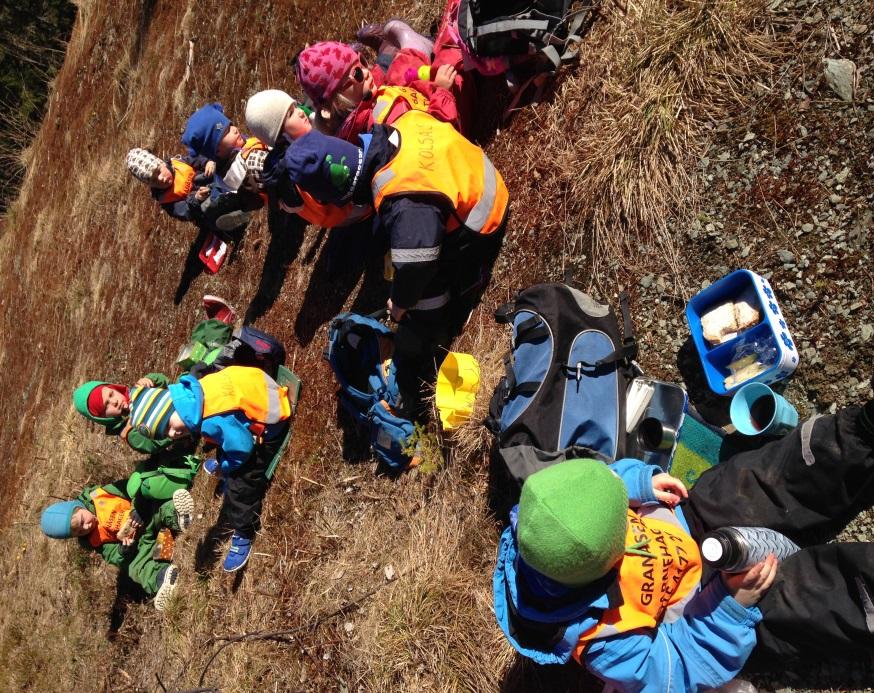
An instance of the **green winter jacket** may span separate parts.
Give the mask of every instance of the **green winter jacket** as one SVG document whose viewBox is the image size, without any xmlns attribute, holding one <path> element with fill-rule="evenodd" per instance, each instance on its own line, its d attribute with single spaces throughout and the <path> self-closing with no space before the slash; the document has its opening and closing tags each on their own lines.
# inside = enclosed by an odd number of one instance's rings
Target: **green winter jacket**
<svg viewBox="0 0 874 693">
<path fill-rule="evenodd" d="M 120 436 L 128 424 L 128 417 L 122 415 L 114 417 L 98 417 L 91 414 L 88 409 L 87 400 L 92 390 L 96 387 L 112 384 L 104 381 L 89 381 L 76 388 L 73 393 L 73 400 L 76 410 L 87 419 L 104 427 L 107 435 Z M 156 441 L 148 439 L 137 431 L 129 430 L 125 438 L 128 445 L 136 451 L 151 455 L 169 446 L 173 442 L 168 438 Z M 156 387 L 167 387 L 169 380 L 166 376 L 160 373 L 150 373 L 145 376 L 153 381 Z"/>
</svg>

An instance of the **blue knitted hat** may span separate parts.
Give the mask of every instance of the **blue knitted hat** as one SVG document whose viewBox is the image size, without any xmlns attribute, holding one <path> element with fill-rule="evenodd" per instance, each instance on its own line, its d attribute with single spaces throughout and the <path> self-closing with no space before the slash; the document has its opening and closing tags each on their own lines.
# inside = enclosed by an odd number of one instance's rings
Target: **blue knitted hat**
<svg viewBox="0 0 874 693">
<path fill-rule="evenodd" d="M 321 202 L 326 203 L 341 204 L 347 202 L 361 173 L 364 157 L 362 149 L 357 146 L 339 138 L 328 136 L 314 130 L 297 140 L 287 149 L 284 159 L 289 176 L 294 183 Z"/>
<path fill-rule="evenodd" d="M 217 157 L 216 150 L 221 139 L 231 124 L 229 118 L 224 114 L 223 107 L 218 103 L 205 105 L 193 113 L 187 121 L 182 137 L 182 141 L 189 149 L 192 156 L 205 156 L 213 161 Z"/>
<path fill-rule="evenodd" d="M 130 390 L 130 426 L 148 439 L 159 440 L 165 438 L 170 418 L 175 411 L 172 398 L 168 390 L 163 388 L 135 387 Z"/>
<path fill-rule="evenodd" d="M 71 524 L 71 518 L 76 509 L 86 507 L 79 501 L 73 500 L 55 503 L 45 508 L 41 514 L 40 525 L 42 530 L 48 537 L 62 539 L 72 537 Z"/>
</svg>

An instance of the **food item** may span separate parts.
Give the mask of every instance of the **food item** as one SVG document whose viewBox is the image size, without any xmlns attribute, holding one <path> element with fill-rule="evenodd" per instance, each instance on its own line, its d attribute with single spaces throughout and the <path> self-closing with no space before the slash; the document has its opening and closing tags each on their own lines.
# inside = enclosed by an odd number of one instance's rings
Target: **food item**
<svg viewBox="0 0 874 693">
<path fill-rule="evenodd" d="M 761 312 L 758 307 L 758 300 L 752 288 L 745 290 L 737 300 L 723 303 L 707 311 L 701 318 L 702 333 L 706 341 L 712 345 L 718 345 L 736 337 L 739 333 L 758 324 L 761 320 Z"/>
<path fill-rule="evenodd" d="M 756 354 L 750 354 L 730 363 L 728 367 L 732 373 L 724 379 L 724 384 L 727 389 L 731 388 L 740 383 L 750 380 L 766 370 L 769 366 L 758 361 Z"/>
</svg>

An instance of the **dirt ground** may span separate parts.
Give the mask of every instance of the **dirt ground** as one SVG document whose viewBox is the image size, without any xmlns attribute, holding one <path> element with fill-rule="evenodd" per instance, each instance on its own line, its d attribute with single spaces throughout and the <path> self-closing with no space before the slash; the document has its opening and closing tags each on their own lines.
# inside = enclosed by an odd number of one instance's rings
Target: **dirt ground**
<svg viewBox="0 0 874 693">
<path fill-rule="evenodd" d="M 601 690 L 580 668 L 539 669 L 515 657 L 493 622 L 490 579 L 499 528 L 485 434 L 467 430 L 446 464 L 432 451 L 433 470 L 391 478 L 376 475 L 361 438 L 337 420 L 332 374 L 322 358 L 328 320 L 343 308 L 370 312 L 386 299 L 380 259 L 360 229 L 324 231 L 261 212 L 218 275 L 197 274 L 192 255 L 194 228 L 169 220 L 123 170 L 124 153 L 133 145 L 176 154 L 185 116 L 207 100 L 219 100 L 238 122 L 249 94 L 271 86 L 297 92 L 288 62 L 307 39 L 349 39 L 363 21 L 402 15 L 425 32 L 440 15 L 440 2 L 369 1 L 344 4 L 272 0 L 110 3 L 106 0 L 80 0 L 76 27 L 40 134 L 27 154 L 28 176 L 20 197 L 0 226 L 0 443 L 6 455 L 0 473 L 0 587 L 0 686 L 4 690 L 184 690 L 213 686 L 224 691 L 493 690 L 516 691 Z M 494 382 L 507 337 L 492 321 L 489 311 L 531 282 L 560 279 L 569 267 L 583 285 L 610 301 L 621 287 L 630 292 L 645 371 L 666 380 L 685 380 L 696 403 L 718 422 L 727 404 L 693 389 L 683 309 L 690 295 L 734 268 L 747 267 L 768 276 L 802 356 L 786 394 L 804 416 L 869 399 L 874 351 L 871 252 L 874 103 L 868 77 L 872 66 L 871 2 L 823 0 L 664 3 L 644 1 L 606 4 L 588 38 L 581 65 L 560 75 L 546 102 L 499 124 L 500 84 L 483 83 L 482 141 L 512 190 L 512 226 L 490 290 L 456 347 L 476 354 L 484 367 L 483 400 Z M 225 296 L 256 326 L 280 337 L 305 388 L 292 443 L 268 495 L 262 532 L 249 569 L 231 580 L 216 568 L 225 547 L 211 529 L 219 510 L 210 479 L 196 480 L 197 524 L 179 547 L 180 597 L 164 618 L 145 602 L 116 607 L 114 572 L 71 546 L 46 540 L 38 530 L 38 511 L 54 498 L 68 498 L 86 483 L 124 477 L 137 458 L 85 422 L 72 409 L 68 393 L 95 376 L 127 383 L 154 369 L 176 375 L 174 356 L 198 320 L 204 292 Z M 642 82 L 621 82 L 625 55 L 646 49 L 635 31 L 656 31 L 664 18 L 700 6 L 720 20 L 738 8 L 751 7 L 748 29 L 784 51 L 765 65 L 740 52 L 737 102 L 723 106 L 704 85 L 683 81 L 665 102 L 666 140 L 683 132 L 683 156 L 665 159 L 684 176 L 671 195 L 611 197 L 591 163 L 602 127 L 642 94 Z M 857 660 L 792 667 L 752 679 L 764 690 L 871 690 L 874 662 Z M 823 77 L 823 57 L 852 59 L 860 75 L 853 102 L 840 99 Z M 607 252 L 598 234 L 606 218 L 633 241 L 621 254 Z M 874 539 L 874 520 L 867 512 L 843 533 L 841 540 Z M 652 210 L 661 224 L 630 227 L 634 207 Z M 675 41 L 675 60 L 700 49 L 693 36 Z M 602 216 L 605 206 L 623 211 L 614 218 Z"/>
</svg>

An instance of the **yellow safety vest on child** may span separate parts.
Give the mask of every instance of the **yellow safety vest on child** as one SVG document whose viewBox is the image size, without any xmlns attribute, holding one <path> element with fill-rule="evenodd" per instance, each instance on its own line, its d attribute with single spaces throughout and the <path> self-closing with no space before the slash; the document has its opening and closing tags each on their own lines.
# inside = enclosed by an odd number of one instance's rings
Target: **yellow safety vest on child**
<svg viewBox="0 0 874 693">
<path fill-rule="evenodd" d="M 257 368 L 238 366 L 231 366 L 203 377 L 200 381 L 203 392 L 203 419 L 213 416 L 234 411 L 241 411 L 250 421 L 267 425 L 286 420 L 291 417 L 291 406 L 288 395 L 288 388 L 277 384 L 269 375 Z"/>
<path fill-rule="evenodd" d="M 375 101 L 372 111 L 373 124 L 383 124 L 387 119 L 399 100 L 405 101 L 410 110 L 416 110 L 426 112 L 429 106 L 429 99 L 418 91 L 409 87 L 383 85 L 375 91 Z"/>
<path fill-rule="evenodd" d="M 458 133 L 450 124 L 439 121 L 421 110 L 410 110 L 391 125 L 400 133 L 400 143 L 395 157 L 377 172 L 372 181 L 374 206 L 378 212 L 385 199 L 395 196 L 422 193 L 438 193 L 451 204 L 454 213 L 447 223 L 447 232 L 451 232 L 462 226 L 480 234 L 488 234 L 497 230 L 503 222 L 508 204 L 508 191 L 501 176 L 483 150 Z"/>
</svg>

